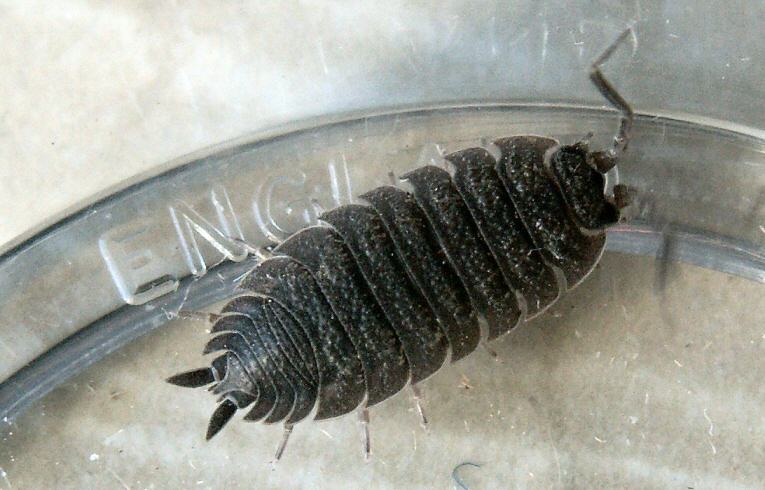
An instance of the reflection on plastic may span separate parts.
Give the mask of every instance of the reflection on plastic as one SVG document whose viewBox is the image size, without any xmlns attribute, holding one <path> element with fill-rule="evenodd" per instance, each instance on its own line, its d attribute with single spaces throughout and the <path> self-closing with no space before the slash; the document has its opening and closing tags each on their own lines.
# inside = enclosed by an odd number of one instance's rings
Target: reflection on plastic
<svg viewBox="0 0 765 490">
<path fill-rule="evenodd" d="M 207 273 L 208 264 L 228 260 L 240 262 L 246 259 L 253 250 L 243 232 L 240 219 L 224 186 L 218 183 L 208 192 L 209 199 L 196 205 L 177 199 L 167 208 L 186 267 L 191 274 L 199 278 Z M 162 253 L 157 239 L 163 231 L 157 225 L 110 230 L 99 238 L 100 251 L 121 298 L 128 304 L 140 305 L 175 291 L 179 284 L 178 278 L 166 269 L 171 257 Z M 278 243 L 300 228 L 316 224 L 323 208 L 312 194 L 318 189 L 307 187 L 308 178 L 304 172 L 299 171 L 292 175 L 277 175 L 266 178 L 257 188 L 252 201 L 252 218 L 258 230 L 269 242 Z M 333 207 L 353 202 L 352 184 L 345 155 L 341 155 L 328 161 L 327 172 Z M 277 196 L 286 192 L 291 197 L 285 202 Z M 199 209 L 211 207 L 212 213 L 206 216 Z M 218 254 L 217 258 L 210 257 L 212 251 Z"/>
<path fill-rule="evenodd" d="M 203 238 L 228 260 L 239 262 L 247 258 L 248 254 L 243 235 L 225 188 L 219 184 L 211 190 L 211 200 L 217 215 L 217 220 L 220 228 L 216 227 L 185 202 L 178 200 L 169 208 L 170 215 L 174 224 L 185 259 L 191 273 L 198 277 L 204 275 L 207 270 L 206 262 L 196 238 L 197 234 Z"/>
<path fill-rule="evenodd" d="M 329 177 L 335 208 L 344 204 L 349 204 L 353 203 L 353 195 L 351 182 L 348 168 L 347 159 L 343 153 L 338 159 L 331 159 L 328 165 Z M 337 160 L 341 162 L 339 165 Z"/>
<path fill-rule="evenodd" d="M 294 189 L 293 195 L 305 194 L 305 186 L 307 179 L 305 173 L 301 172 L 295 177 L 280 175 L 268 178 L 258 187 L 253 202 L 254 218 L 259 228 L 269 241 L 276 243 L 286 238 L 291 228 L 315 224 L 318 217 L 319 211 L 313 202 L 306 198 L 291 199 L 281 210 L 272 206 L 276 200 L 277 189 L 285 187 Z M 280 217 L 275 211 L 280 210 L 285 215 Z"/>
<path fill-rule="evenodd" d="M 145 246 L 145 242 L 158 230 L 152 226 L 132 225 L 127 228 L 110 230 L 99 238 L 99 249 L 120 295 L 126 303 L 134 305 L 142 304 L 174 291 L 178 288 L 179 282 L 176 278 L 167 275 L 163 270 L 163 260 L 149 248 Z"/>
<path fill-rule="evenodd" d="M 423 146 L 418 158 L 416 165 L 417 168 L 428 165 L 430 165 L 446 167 L 447 164 L 443 157 L 444 155 L 444 149 L 438 143 L 431 143 Z"/>
</svg>

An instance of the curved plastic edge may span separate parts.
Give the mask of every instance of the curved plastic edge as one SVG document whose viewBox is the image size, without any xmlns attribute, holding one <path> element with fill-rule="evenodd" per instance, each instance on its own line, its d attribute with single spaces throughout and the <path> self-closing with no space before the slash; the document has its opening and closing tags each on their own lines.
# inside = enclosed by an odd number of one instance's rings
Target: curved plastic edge
<svg viewBox="0 0 765 490">
<path fill-rule="evenodd" d="M 163 308 L 135 308 L 129 305 L 125 306 L 101 318 L 62 341 L 21 369 L 0 385 L 0 420 L 9 424 L 33 403 L 76 374 L 108 355 L 118 350 L 146 333 L 150 332 L 177 317 L 178 312 L 169 312 Z M 209 274 L 199 278 L 190 275 L 181 281 L 180 290 L 189 290 L 184 302 L 184 309 L 197 310 L 235 295 L 231 285 L 257 262 L 252 259 L 242 262 L 226 262 L 215 268 L 216 274 Z"/>
<path fill-rule="evenodd" d="M 267 140 L 290 137 L 321 127 L 330 127 L 361 119 L 381 118 L 399 115 L 410 115 L 502 108 L 517 110 L 555 109 L 584 111 L 593 115 L 613 114 L 613 110 L 597 106 L 578 105 L 563 102 L 539 103 L 523 101 L 477 101 L 444 102 L 425 106 L 397 106 L 385 108 L 372 112 L 357 111 L 326 116 L 316 117 L 279 125 L 244 135 L 223 143 L 212 145 L 184 155 L 159 166 L 150 172 L 138 175 L 89 198 L 55 215 L 48 220 L 17 237 L 0 245 L 0 263 L 13 259 L 16 255 L 64 227 L 69 222 L 88 214 L 92 209 L 142 188 L 149 186 L 154 182 L 182 172 L 188 167 L 212 155 L 230 151 L 240 151 L 244 148 L 258 145 Z M 765 140 L 765 130 L 692 114 L 636 111 L 635 120 L 663 120 L 667 122 L 689 123 L 695 125 L 697 129 L 705 128 L 711 132 L 719 133 L 722 129 L 729 134 L 759 142 Z"/>
<path fill-rule="evenodd" d="M 34 402 L 77 373 L 142 335 L 162 325 L 172 318 L 158 303 L 149 302 L 142 309 L 125 305 L 87 325 L 50 348 L 0 384 L 0 420 L 10 422 Z M 710 237 L 709 233 L 672 226 L 634 223 L 613 228 L 609 234 L 607 250 L 655 257 L 684 262 L 765 283 L 765 257 L 756 251 L 754 244 L 743 243 L 727 237 Z M 165 170 L 139 182 L 132 183 L 113 194 L 102 198 L 24 241 L 0 253 L 0 264 L 17 259 L 20 254 L 48 236 L 61 232 L 68 223 L 95 210 L 102 205 L 143 188 L 159 179 L 182 173 L 210 156 L 212 152 L 231 153 L 262 144 L 269 137 L 271 141 L 316 129 L 317 118 L 261 132 L 256 139 L 251 136 L 203 150 L 164 166 Z M 216 274 L 209 274 L 200 278 L 189 276 L 180 281 L 179 289 L 185 292 L 184 305 L 185 309 L 199 309 L 232 295 L 231 281 L 253 266 L 252 260 L 237 263 L 228 262 L 215 267 Z M 515 104 L 483 102 L 479 104 L 444 105 L 395 111 L 381 111 L 374 115 L 367 114 L 361 119 L 404 114 L 429 114 L 435 112 L 448 112 L 452 114 L 461 110 L 476 110 L 502 107 L 515 109 L 566 108 L 564 104 Z M 723 124 L 713 128 L 709 119 L 699 124 L 719 134 L 722 127 L 728 134 L 758 140 L 756 135 L 744 128 Z M 357 114 L 333 117 L 330 123 L 325 116 L 323 127 L 342 124 L 359 118 Z M 600 115 L 612 113 L 601 108 L 569 107 Z M 663 120 L 687 122 L 692 119 L 669 115 Z M 640 115 L 641 119 L 656 120 L 656 115 Z"/>
<path fill-rule="evenodd" d="M 10 423 L 33 403 L 76 374 L 106 356 L 159 327 L 175 316 L 160 308 L 138 309 L 126 306 L 100 319 L 66 339 L 20 370 L 0 386 L 0 420 Z M 637 223 L 613 227 L 608 234 L 606 251 L 654 257 L 663 260 L 683 262 L 765 283 L 765 257 L 743 243 L 716 238 L 676 226 L 669 226 L 658 229 L 648 224 Z M 183 307 L 190 310 L 199 309 L 233 296 L 231 284 L 255 265 L 256 259 L 238 263 L 228 262 L 215 267 L 216 274 L 210 274 L 198 279 L 189 277 L 182 281 L 181 289 L 189 289 Z"/>
</svg>

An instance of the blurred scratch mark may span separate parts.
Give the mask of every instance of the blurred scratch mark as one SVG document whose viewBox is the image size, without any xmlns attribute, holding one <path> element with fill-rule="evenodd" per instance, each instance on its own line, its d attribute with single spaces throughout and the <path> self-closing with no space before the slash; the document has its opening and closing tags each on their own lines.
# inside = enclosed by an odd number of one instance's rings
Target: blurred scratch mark
<svg viewBox="0 0 765 490">
<path fill-rule="evenodd" d="M 142 107 L 136 94 L 136 90 L 133 86 L 129 84 L 125 76 L 124 69 L 122 67 L 117 71 L 119 80 L 127 96 L 129 101 L 133 107 L 136 112 L 142 120 L 146 120 L 146 116 L 145 112 Z"/>
<path fill-rule="evenodd" d="M 630 35 L 632 43 L 631 57 L 634 57 L 636 55 L 639 45 L 639 43 L 635 27 L 636 22 L 632 22 L 629 27 L 630 31 Z"/>
<path fill-rule="evenodd" d="M 110 468 L 108 468 L 109 473 L 122 485 L 124 489 L 129 490 L 130 490 L 130 488 L 125 481 Z"/>
<path fill-rule="evenodd" d="M 490 35 L 491 51 L 493 57 L 496 57 L 497 53 L 496 30 L 496 16 L 492 16 L 490 20 L 490 26 L 491 26 L 489 31 Z"/>
<path fill-rule="evenodd" d="M 411 68 L 415 71 L 419 70 L 418 69 L 416 61 L 415 63 L 415 58 L 417 50 L 412 39 L 408 38 L 408 42 L 409 50 L 406 54 L 406 60 Z M 367 121 L 365 118 L 365 130 L 366 128 Z"/>
<path fill-rule="evenodd" d="M 709 423 L 710 424 L 708 432 L 708 433 L 711 438 L 714 434 L 713 435 L 714 426 L 713 422 L 707 413 L 707 408 L 703 408 L 703 414 L 705 418 Z"/>
<path fill-rule="evenodd" d="M 547 55 L 548 42 L 549 38 L 549 27 L 547 23 L 548 22 L 544 22 L 543 27 L 542 47 L 541 60 L 542 66 L 544 67 Z"/>
<path fill-rule="evenodd" d="M 320 61 L 322 65 L 324 73 L 327 76 L 329 72 L 328 67 L 326 60 L 322 37 L 317 40 L 317 47 Z"/>
<path fill-rule="evenodd" d="M 714 433 L 714 424 L 713 422 L 707 413 L 707 408 L 703 408 L 703 414 L 704 418 L 709 422 L 708 437 L 708 441 L 711 447 L 713 455 L 717 454 L 716 448 L 712 440 Z"/>
<path fill-rule="evenodd" d="M 196 114 L 201 116 L 201 111 L 197 103 L 198 97 L 191 81 L 188 75 L 185 70 L 181 69 L 179 72 L 179 80 L 183 86 L 189 98 L 189 105 Z"/>
<path fill-rule="evenodd" d="M 584 42 L 575 40 L 574 45 L 576 45 L 578 49 L 578 58 L 581 62 L 584 56 Z M 578 24 L 578 32 L 580 36 L 584 34 L 585 31 L 584 26 L 584 21 L 580 20 Z"/>
<path fill-rule="evenodd" d="M 3 347 L 12 357 L 17 358 L 18 356 L 14 350 L 12 349 L 10 345 L 1 339 L 0 340 L 0 347 Z"/>
<path fill-rule="evenodd" d="M 57 324 L 50 321 L 40 319 L 30 313 L 27 317 L 40 325 L 45 326 L 52 328 L 55 328 L 59 326 Z"/>
<path fill-rule="evenodd" d="M 452 478 L 455 483 L 455 488 L 462 490 L 469 490 L 469 489 L 462 480 L 459 475 L 459 470 L 465 466 L 469 466 L 477 468 L 481 468 L 481 465 L 475 463 L 469 462 L 463 462 L 455 467 L 452 472 Z"/>
<path fill-rule="evenodd" d="M 557 469 L 557 474 L 558 482 L 562 485 L 562 474 L 560 460 L 558 452 L 557 447 L 552 437 L 550 426 L 548 424 L 547 429 L 547 433 L 549 441 L 552 446 L 556 465 Z"/>
<path fill-rule="evenodd" d="M 12 487 L 10 480 L 9 480 L 6 472 L 1 468 L 0 469 L 0 477 L 4 483 L 6 488 L 11 489 Z"/>
</svg>

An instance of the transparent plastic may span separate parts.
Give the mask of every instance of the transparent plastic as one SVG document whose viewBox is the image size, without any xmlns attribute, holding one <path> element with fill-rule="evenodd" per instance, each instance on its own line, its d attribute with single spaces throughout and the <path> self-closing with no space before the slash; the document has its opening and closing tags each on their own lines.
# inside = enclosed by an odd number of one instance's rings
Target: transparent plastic
<svg viewBox="0 0 765 490">
<path fill-rule="evenodd" d="M 17 346 L 1 365 L 4 378 L 17 374 L 0 388 L 2 416 L 10 416 L 65 378 L 142 334 L 177 316 L 181 309 L 200 309 L 233 293 L 234 278 L 254 265 L 247 250 L 275 243 L 304 226 L 315 223 L 320 210 L 350 202 L 363 191 L 392 181 L 391 176 L 428 163 L 443 165 L 441 155 L 470 146 L 490 144 L 493 139 L 512 134 L 549 134 L 571 143 L 581 138 L 583 127 L 601 136 L 591 144 L 605 145 L 616 124 L 613 112 L 559 107 L 511 107 L 494 105 L 414 111 L 352 120 L 275 137 L 212 153 L 93 205 L 29 245 L 7 252 L 0 266 L 0 287 L 7 326 L 0 332 L 2 344 Z M 760 194 L 765 183 L 763 143 L 748 135 L 673 119 L 641 116 L 637 118 L 630 150 L 618 168 L 620 182 L 637 191 L 630 222 L 609 232 L 609 250 L 651 255 L 674 254 L 671 258 L 765 282 L 762 230 L 756 224 L 765 221 Z M 69 311 L 67 322 L 57 322 L 64 303 Z M 51 302 L 50 291 L 58 292 Z"/>
<path fill-rule="evenodd" d="M 762 483 L 756 457 L 764 449 L 755 442 L 762 430 L 753 419 L 719 421 L 715 413 L 735 414 L 734 397 L 748 410 L 763 402 L 756 376 L 755 326 L 763 319 L 756 283 L 765 282 L 765 145 L 761 90 L 753 81 L 763 79 L 762 45 L 743 47 L 729 35 L 734 26 L 728 17 L 706 15 L 704 29 L 684 19 L 680 8 L 614 12 L 614 18 L 589 22 L 584 14 L 569 25 L 549 4 L 540 16 L 540 7 L 459 21 L 482 33 L 439 42 L 417 38 L 415 84 L 402 86 L 407 62 L 381 77 L 379 90 L 361 103 L 357 93 L 341 104 L 344 85 L 336 80 L 337 98 L 313 109 L 319 116 L 267 130 L 175 162 L 169 170 L 116 191 L 6 250 L 0 260 L 0 419 L 27 429 L 0 454 L 22 459 L 25 444 L 39 449 L 42 439 L 101 445 L 112 452 L 164 439 L 179 456 L 166 456 L 165 479 L 187 464 L 206 479 L 230 465 L 243 469 L 244 461 L 261 458 L 265 463 L 280 434 L 276 427 L 241 427 L 208 446 L 211 455 L 197 445 L 213 400 L 197 403 L 206 393 L 179 393 L 161 384 L 164 377 L 202 359 L 185 351 L 203 345 L 204 324 L 174 322 L 182 311 L 200 311 L 233 294 L 236 280 L 258 261 L 250 252 L 315 221 L 320 210 L 353 201 L 357 195 L 425 163 L 441 165 L 443 154 L 514 134 L 541 134 L 572 142 L 592 133 L 592 148 L 607 146 L 617 126 L 617 114 L 601 107 L 586 79 L 587 61 L 628 21 L 637 20 L 638 41 L 609 63 L 607 72 L 638 111 L 629 150 L 618 166 L 618 181 L 636 190 L 629 221 L 608 231 L 608 255 L 594 277 L 552 311 L 543 328 L 528 329 L 499 342 L 500 363 L 479 357 L 449 368 L 426 386 L 433 425 L 425 437 L 410 413 L 404 432 L 395 432 L 409 405 L 401 396 L 381 409 L 371 428 L 384 442 L 374 442 L 380 456 L 368 467 L 337 468 L 321 452 L 329 443 L 343 457 L 360 457 L 352 423 L 331 421 L 289 449 L 284 464 L 302 470 L 270 477 L 272 486 L 334 475 L 346 486 L 380 479 L 424 486 L 455 484 L 450 470 L 466 460 L 481 463 L 481 468 L 462 466 L 465 482 L 496 487 L 507 481 L 576 486 L 576 474 L 597 473 L 597 463 L 623 467 L 607 482 L 654 485 L 702 481 L 714 486 Z M 684 391 L 710 395 L 682 419 L 700 433 L 698 443 L 719 459 L 708 474 L 700 471 L 707 461 L 667 457 L 674 442 L 659 435 L 672 420 Z M 38 419 L 60 411 L 76 420 L 99 419 L 92 439 Z M 601 395 L 634 433 L 592 415 Z M 629 324 L 624 344 L 604 337 L 617 315 Z M 641 365 L 636 355 L 649 356 L 666 351 L 667 365 Z M 675 370 L 695 365 L 697 370 L 678 387 L 671 385 Z M 581 336 L 604 335 L 603 348 L 577 346 Z M 236 469 L 219 482 L 263 481 Z M 594 445 L 585 464 L 572 456 L 585 440 Z M 194 405 L 185 431 L 160 417 L 182 417 Z M 610 374 L 629 377 L 624 394 L 616 390 L 620 383 L 600 381 Z M 719 428 L 750 435 L 719 444 Z M 727 475 L 723 467 L 736 461 L 734 453 L 743 454 L 739 474 Z M 715 312 L 712 317 L 693 312 L 690 297 Z M 93 385 L 97 399 L 91 401 L 73 387 Z M 341 67 L 354 74 L 371 58 L 350 57 L 357 65 Z M 577 371 L 576 356 L 593 360 L 592 370 Z M 555 395 L 579 387 L 587 401 Z M 429 473 L 417 465 L 449 453 Z M 406 460 L 386 469 L 400 447 L 406 447 Z M 485 27 L 489 19 L 505 29 L 492 38 Z M 79 373 L 47 402 L 33 403 Z M 658 410 L 651 402 L 652 385 L 663 392 Z M 479 419 L 461 415 L 465 404 L 473 404 Z M 697 348 L 686 360 L 677 352 L 686 344 Z M 512 382 L 502 370 L 530 372 Z M 670 267 L 652 258 L 706 268 Z M 504 445 L 523 451 L 502 460 Z M 736 298 L 719 289 L 734 282 Z M 717 364 L 738 360 L 728 372 Z M 126 402 L 117 386 L 130 386 Z M 744 30 L 757 24 L 742 15 Z M 566 417 L 592 420 L 577 426 Z M 509 418 L 493 405 L 514 410 Z M 562 381 L 543 379 L 552 370 Z M 129 481 L 145 479 L 137 469 Z M 731 328 L 716 331 L 715 320 Z M 263 448 L 251 439 L 268 438 Z"/>
</svg>

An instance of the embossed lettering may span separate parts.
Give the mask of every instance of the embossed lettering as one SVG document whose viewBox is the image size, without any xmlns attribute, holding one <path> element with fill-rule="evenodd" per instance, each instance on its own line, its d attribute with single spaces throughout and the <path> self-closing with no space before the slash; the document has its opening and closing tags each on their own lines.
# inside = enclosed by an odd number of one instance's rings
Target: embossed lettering
<svg viewBox="0 0 765 490">
<path fill-rule="evenodd" d="M 196 276 L 203 276 L 207 270 L 207 265 L 201 245 L 197 240 L 197 236 L 202 238 L 226 259 L 238 262 L 248 258 L 248 249 L 227 193 L 224 187 L 216 184 L 211 193 L 211 202 L 214 208 L 217 220 L 218 228 L 185 201 L 175 200 L 169 211 L 176 230 L 185 260 L 192 274 Z"/>
<path fill-rule="evenodd" d="M 157 231 L 155 227 L 140 225 L 121 229 L 111 230 L 99 238 L 99 249 L 121 297 L 127 304 L 140 305 L 176 290 L 179 284 L 176 278 L 164 272 L 164 261 L 155 254 L 149 246 L 152 242 L 152 237 Z"/>
</svg>

